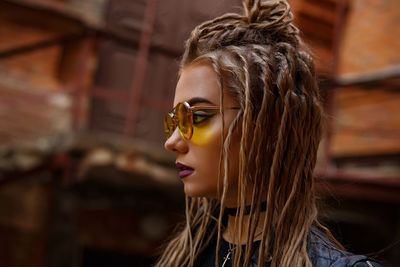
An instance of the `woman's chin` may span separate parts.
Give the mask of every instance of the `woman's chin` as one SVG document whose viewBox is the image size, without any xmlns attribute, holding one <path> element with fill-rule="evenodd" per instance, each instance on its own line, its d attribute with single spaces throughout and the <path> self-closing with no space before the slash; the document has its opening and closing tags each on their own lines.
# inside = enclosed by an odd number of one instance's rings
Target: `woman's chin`
<svg viewBox="0 0 400 267">
<path fill-rule="evenodd" d="M 186 188 L 185 186 L 184 192 L 187 197 L 204 197 L 204 194 L 203 193 L 196 190 L 186 189 Z"/>
<path fill-rule="evenodd" d="M 184 192 L 186 196 L 191 197 L 203 197 L 212 198 L 216 198 L 216 194 L 214 192 L 210 192 L 210 191 L 198 188 L 192 185 L 184 184 Z"/>
</svg>

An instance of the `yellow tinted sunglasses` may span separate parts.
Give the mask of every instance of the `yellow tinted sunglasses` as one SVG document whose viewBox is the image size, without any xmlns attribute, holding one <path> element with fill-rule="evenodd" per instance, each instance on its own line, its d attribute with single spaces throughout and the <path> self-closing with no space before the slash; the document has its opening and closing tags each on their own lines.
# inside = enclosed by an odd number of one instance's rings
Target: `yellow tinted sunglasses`
<svg viewBox="0 0 400 267">
<path fill-rule="evenodd" d="M 204 113 L 195 117 L 203 117 L 197 122 L 201 122 L 202 120 L 213 116 L 220 111 L 220 106 L 190 106 L 190 104 L 186 102 L 181 102 L 176 105 L 173 109 L 164 116 L 164 129 L 167 139 L 171 137 L 177 126 L 182 137 L 186 140 L 190 140 L 193 134 L 194 114 L 197 111 L 204 111 L 209 113 Z M 240 107 L 233 107 L 227 109 L 240 109 Z M 210 114 L 211 111 L 215 114 Z"/>
</svg>

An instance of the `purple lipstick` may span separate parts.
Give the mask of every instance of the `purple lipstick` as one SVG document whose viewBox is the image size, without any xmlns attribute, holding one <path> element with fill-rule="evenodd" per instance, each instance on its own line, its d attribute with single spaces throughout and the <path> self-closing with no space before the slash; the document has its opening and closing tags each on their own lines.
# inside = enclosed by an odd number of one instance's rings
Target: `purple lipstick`
<svg viewBox="0 0 400 267">
<path fill-rule="evenodd" d="M 194 169 L 179 162 L 176 162 L 176 166 L 179 170 L 179 176 L 181 179 L 192 174 L 194 171 Z"/>
</svg>

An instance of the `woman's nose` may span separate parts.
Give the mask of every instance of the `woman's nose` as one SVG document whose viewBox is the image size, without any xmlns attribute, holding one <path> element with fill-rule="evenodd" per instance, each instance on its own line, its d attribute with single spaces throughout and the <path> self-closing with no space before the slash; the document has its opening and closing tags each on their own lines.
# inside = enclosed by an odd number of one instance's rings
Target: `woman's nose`
<svg viewBox="0 0 400 267">
<path fill-rule="evenodd" d="M 176 128 L 172 135 L 167 139 L 164 145 L 165 149 L 172 152 L 179 154 L 180 153 L 186 153 L 188 150 L 188 145 L 186 141 L 184 140 L 179 132 L 178 128 Z"/>
</svg>

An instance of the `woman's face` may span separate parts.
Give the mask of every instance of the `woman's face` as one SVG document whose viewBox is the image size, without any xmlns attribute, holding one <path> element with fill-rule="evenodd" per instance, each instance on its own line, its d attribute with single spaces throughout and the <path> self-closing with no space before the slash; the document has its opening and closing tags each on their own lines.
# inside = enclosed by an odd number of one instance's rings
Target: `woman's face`
<svg viewBox="0 0 400 267">
<path fill-rule="evenodd" d="M 180 167 L 180 175 L 181 179 L 184 184 L 184 190 L 186 195 L 192 197 L 202 197 L 219 198 L 218 191 L 218 175 L 222 142 L 221 138 L 222 124 L 222 115 L 218 112 L 214 112 L 211 116 L 194 118 L 193 136 L 190 140 L 186 140 L 180 135 L 178 127 L 170 138 L 165 143 L 165 148 L 170 151 L 175 153 L 177 157 L 176 160 L 177 167 Z M 187 102 L 192 106 L 219 106 L 220 100 L 220 89 L 217 82 L 217 75 L 209 63 L 197 63 L 188 66 L 183 69 L 179 80 L 176 87 L 174 102 L 174 107 L 181 102 Z M 230 156 L 230 170 L 228 180 L 230 187 L 227 197 L 227 202 L 232 197 L 236 196 L 235 192 L 238 173 L 238 160 L 240 137 L 237 130 L 235 131 L 232 138 Z M 225 140 L 230 125 L 236 116 L 238 111 L 230 108 L 239 106 L 235 99 L 229 95 L 224 94 L 224 122 L 225 120 L 224 138 Z M 219 184 L 220 191 L 222 194 L 223 182 L 223 175 Z M 184 170 L 182 164 L 194 170 Z M 221 175 L 223 172 L 223 163 L 221 169 Z"/>
</svg>

